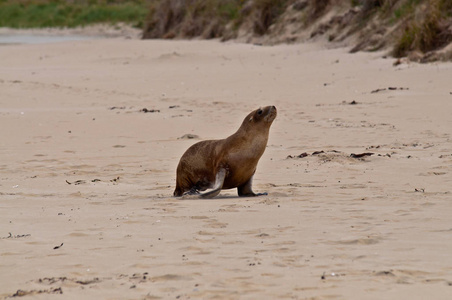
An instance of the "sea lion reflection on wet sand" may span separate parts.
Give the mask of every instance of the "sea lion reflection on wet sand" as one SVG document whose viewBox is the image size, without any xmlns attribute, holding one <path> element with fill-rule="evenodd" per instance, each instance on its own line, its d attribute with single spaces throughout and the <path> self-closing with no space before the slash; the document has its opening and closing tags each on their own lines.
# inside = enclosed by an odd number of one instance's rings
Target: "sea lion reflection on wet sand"
<svg viewBox="0 0 452 300">
<path fill-rule="evenodd" d="M 270 127 L 277 114 L 277 110 L 275 106 L 267 106 L 267 107 L 256 109 L 246 116 L 237 132 L 225 139 L 201 141 L 193 145 L 185 152 L 181 158 L 177 168 L 176 185 L 174 196 L 193 195 L 198 195 L 199 198 L 211 198 L 217 196 L 222 189 L 228 189 L 237 188 L 239 196 L 254 196 L 265 195 L 267 193 L 257 194 L 252 191 L 252 180 L 259 160 L 265 150 L 268 139 Z M 202 193 L 199 192 L 212 189 L 212 190 Z"/>
</svg>

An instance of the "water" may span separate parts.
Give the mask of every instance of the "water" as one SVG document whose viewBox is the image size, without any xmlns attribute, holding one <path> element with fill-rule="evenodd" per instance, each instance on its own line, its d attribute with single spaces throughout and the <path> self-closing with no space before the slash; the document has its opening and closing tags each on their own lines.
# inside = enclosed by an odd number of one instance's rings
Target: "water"
<svg viewBox="0 0 452 300">
<path fill-rule="evenodd" d="M 72 41 L 89 40 L 99 38 L 99 37 L 86 36 L 78 35 L 45 35 L 11 34 L 5 34 L 7 35 L 0 34 L 0 45 L 3 44 L 37 44 L 54 43 Z"/>
</svg>

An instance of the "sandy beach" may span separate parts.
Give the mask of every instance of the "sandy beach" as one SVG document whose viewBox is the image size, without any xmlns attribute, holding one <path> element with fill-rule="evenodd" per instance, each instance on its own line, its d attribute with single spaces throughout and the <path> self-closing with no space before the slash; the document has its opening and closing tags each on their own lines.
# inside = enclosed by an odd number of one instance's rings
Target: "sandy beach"
<svg viewBox="0 0 452 300">
<path fill-rule="evenodd" d="M 393 65 L 395 59 L 382 57 L 382 52 L 349 54 L 346 48 L 328 49 L 321 44 L 282 45 L 269 47 L 218 41 L 173 41 L 114 38 L 39 44 L 0 45 L 0 299 L 22 296 L 28 299 L 452 299 L 452 63 Z M 172 197 L 178 160 L 188 147 L 199 140 L 224 138 L 235 132 L 248 112 L 265 105 L 276 105 L 279 113 L 272 126 L 268 145 L 254 177 L 254 191 L 268 193 L 268 197 L 238 198 L 236 190 L 222 191 L 219 197 L 209 200 L 182 200 Z M 187 134 L 200 136 L 194 139 L 181 138 Z"/>
</svg>

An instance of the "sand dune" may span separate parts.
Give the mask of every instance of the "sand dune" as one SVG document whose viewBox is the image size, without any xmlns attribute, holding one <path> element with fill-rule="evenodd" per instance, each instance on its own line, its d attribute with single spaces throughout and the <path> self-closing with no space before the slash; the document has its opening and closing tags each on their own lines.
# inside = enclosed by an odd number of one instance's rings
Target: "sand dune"
<svg viewBox="0 0 452 300">
<path fill-rule="evenodd" d="M 393 65 L 393 60 L 381 58 L 381 53 L 348 54 L 346 49 L 327 49 L 319 44 L 284 45 L 269 47 L 212 41 L 169 41 L 103 39 L 49 44 L 0 46 L 0 297 L 26 296 L 38 299 L 398 299 L 449 299 L 452 295 L 452 221 L 452 117 L 452 63 L 422 65 L 412 64 Z M 180 200 L 173 198 L 176 165 L 183 152 L 197 140 L 223 138 L 233 133 L 251 110 L 264 105 L 276 105 L 279 114 L 272 126 L 268 145 L 254 178 L 255 192 L 268 191 L 268 197 L 238 198 L 235 190 L 225 191 L 213 200 Z M 180 138 L 187 134 L 198 135 L 195 139 Z"/>
</svg>

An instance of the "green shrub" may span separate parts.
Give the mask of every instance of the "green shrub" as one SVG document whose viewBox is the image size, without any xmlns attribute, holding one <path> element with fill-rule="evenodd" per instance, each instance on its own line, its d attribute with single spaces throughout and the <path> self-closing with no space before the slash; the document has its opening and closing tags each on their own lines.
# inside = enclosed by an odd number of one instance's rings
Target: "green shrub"
<svg viewBox="0 0 452 300">
<path fill-rule="evenodd" d="M 17 1 L 7 0 L 0 0 L 0 26 L 5 27 L 22 28 L 45 27 L 72 27 L 81 26 L 98 23 L 115 23 L 122 22 L 138 26 L 142 24 L 147 13 L 147 6 L 145 0 L 132 0 L 128 1 L 110 0 L 87 0 L 70 2 L 59 0 L 54 1 L 48 0 L 21 0 Z"/>
</svg>

